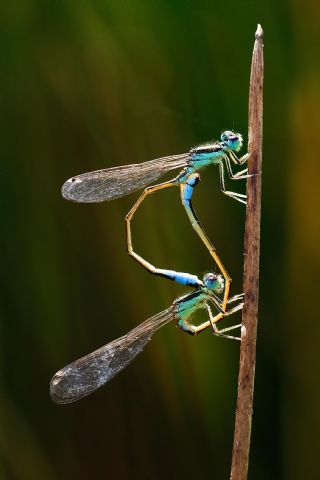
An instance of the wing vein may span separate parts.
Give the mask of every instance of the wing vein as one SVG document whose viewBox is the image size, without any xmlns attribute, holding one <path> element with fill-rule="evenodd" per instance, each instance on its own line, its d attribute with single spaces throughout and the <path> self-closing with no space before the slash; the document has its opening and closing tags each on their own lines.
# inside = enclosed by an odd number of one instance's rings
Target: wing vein
<svg viewBox="0 0 320 480">
<path fill-rule="evenodd" d="M 170 321 L 174 319 L 174 305 L 150 318 L 123 336 L 107 344 L 95 351 L 73 362 L 57 372 L 53 377 L 50 384 L 50 393 L 53 400 L 58 403 L 71 403 L 90 394 L 110 380 L 130 363 L 143 349 L 157 330 Z"/>
<path fill-rule="evenodd" d="M 86 173 L 78 175 L 66 181 L 62 187 L 62 194 L 64 198 L 77 202 L 92 203 L 112 200 L 129 194 L 135 191 L 143 188 L 155 181 L 169 171 L 183 167 L 187 165 L 190 158 L 189 154 L 181 154 L 168 157 L 164 157 L 152 160 L 142 163 L 109 168 Z"/>
</svg>

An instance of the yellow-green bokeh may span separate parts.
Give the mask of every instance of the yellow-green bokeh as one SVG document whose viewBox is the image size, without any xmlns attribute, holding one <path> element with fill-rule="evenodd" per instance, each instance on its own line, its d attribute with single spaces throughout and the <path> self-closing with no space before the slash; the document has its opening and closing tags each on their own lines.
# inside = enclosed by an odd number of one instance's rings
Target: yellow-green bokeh
<svg viewBox="0 0 320 480">
<path fill-rule="evenodd" d="M 69 1 L 22 0 L 1 4 L 0 90 L 1 128 L 1 225 L 0 478 L 19 480 L 160 479 L 229 478 L 238 367 L 238 345 L 204 333 L 196 338 L 185 336 L 172 325 L 164 328 L 134 363 L 107 386 L 76 405 L 58 408 L 50 399 L 48 389 L 51 375 L 64 365 L 128 331 L 131 327 L 162 310 L 186 290 L 161 278 L 151 277 L 125 254 L 124 217 L 138 195 L 99 205 L 68 204 L 60 195 L 60 187 L 69 176 L 89 170 L 144 161 L 169 154 L 180 153 L 204 141 L 218 138 L 223 129 L 234 129 L 246 134 L 248 81 L 255 28 L 259 21 L 265 30 L 265 100 L 260 323 L 250 479 L 317 479 L 319 474 L 316 455 L 320 429 L 318 366 L 319 324 L 316 309 L 319 269 L 319 176 L 320 126 L 319 4 L 315 2 L 170 0 Z M 191 228 L 180 204 L 178 190 L 160 192 L 145 203 L 134 224 L 134 241 L 137 251 L 158 266 L 201 275 L 213 267 L 210 257 Z M 241 291 L 244 208 L 219 192 L 217 169 L 205 170 L 193 201 L 199 216 L 233 277 L 233 293 Z"/>
</svg>

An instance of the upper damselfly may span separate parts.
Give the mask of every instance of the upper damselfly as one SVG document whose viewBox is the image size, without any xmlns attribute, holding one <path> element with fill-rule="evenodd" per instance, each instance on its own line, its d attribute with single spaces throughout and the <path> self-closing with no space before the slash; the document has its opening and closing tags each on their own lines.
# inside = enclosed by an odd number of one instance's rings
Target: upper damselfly
<svg viewBox="0 0 320 480">
<path fill-rule="evenodd" d="M 142 163 L 104 169 L 75 176 L 66 181 L 62 188 L 62 194 L 64 198 L 77 202 L 100 202 L 107 201 L 127 195 L 137 190 L 146 188 L 126 217 L 127 233 L 127 243 L 128 253 L 146 269 L 157 276 L 159 270 L 135 252 L 132 245 L 131 226 L 131 221 L 138 208 L 149 194 L 174 186 L 179 186 L 182 203 L 185 209 L 193 227 L 209 251 L 219 268 L 225 280 L 225 287 L 222 306 L 225 311 L 230 288 L 231 278 L 218 255 L 214 246 L 207 235 L 196 214 L 191 201 L 194 189 L 201 179 L 198 170 L 211 165 L 219 166 L 221 191 L 239 202 L 246 203 L 246 195 L 229 191 L 225 187 L 225 166 L 230 179 L 237 180 L 248 178 L 247 169 L 234 173 L 230 164 L 241 165 L 248 159 L 248 154 L 238 158 L 236 153 L 241 149 L 243 143 L 242 134 L 226 131 L 222 133 L 220 141 L 204 144 L 192 149 L 188 153 L 164 157 Z M 183 168 L 175 178 L 163 183 L 145 188 L 169 171 Z"/>
</svg>

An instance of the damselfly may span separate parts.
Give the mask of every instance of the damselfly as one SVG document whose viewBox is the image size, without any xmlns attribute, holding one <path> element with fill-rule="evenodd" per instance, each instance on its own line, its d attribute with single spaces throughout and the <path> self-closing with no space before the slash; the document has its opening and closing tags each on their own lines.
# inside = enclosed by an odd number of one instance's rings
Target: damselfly
<svg viewBox="0 0 320 480">
<path fill-rule="evenodd" d="M 240 300 L 239 304 L 224 313 L 221 307 L 221 301 L 217 295 L 222 293 L 224 288 L 224 280 L 222 276 L 211 273 L 206 274 L 201 282 L 197 276 L 168 270 L 162 270 L 162 276 L 169 278 L 177 282 L 195 288 L 193 292 L 176 299 L 170 307 L 150 318 L 123 336 L 109 343 L 97 350 L 75 361 L 57 372 L 53 377 L 50 384 L 50 391 L 52 399 L 56 402 L 62 404 L 74 402 L 88 395 L 109 381 L 129 364 L 143 349 L 156 331 L 169 322 L 175 320 L 180 328 L 189 334 L 194 335 L 211 326 L 214 334 L 220 336 L 240 340 L 240 338 L 227 335 L 224 333 L 241 326 L 241 324 L 229 327 L 221 330 L 217 328 L 216 323 L 224 317 L 243 308 L 243 295 L 237 295 L 228 299 L 227 304 Z M 205 309 L 208 315 L 208 320 L 199 325 L 195 325 L 190 322 L 191 315 L 198 309 Z M 210 302 L 218 309 L 219 313 L 213 316 L 210 306 Z"/>
<path fill-rule="evenodd" d="M 183 167 L 182 171 L 174 178 L 166 182 L 146 188 L 126 217 L 127 235 L 127 245 L 128 253 L 145 268 L 153 274 L 158 275 L 158 269 L 144 259 L 133 250 L 131 231 L 131 221 L 138 208 L 148 195 L 159 190 L 179 185 L 182 203 L 185 209 L 193 227 L 209 251 L 219 268 L 225 280 L 225 286 L 222 307 L 225 311 L 230 289 L 231 278 L 224 266 L 213 245 L 203 228 L 192 205 L 191 199 L 194 189 L 200 180 L 200 176 L 197 172 L 202 168 L 212 165 L 218 165 L 220 174 L 220 185 L 223 193 L 242 203 L 246 204 L 246 196 L 235 192 L 227 191 L 225 187 L 225 166 L 230 179 L 237 180 L 248 178 L 247 169 L 233 173 L 231 165 L 231 161 L 236 165 L 242 165 L 248 158 L 248 154 L 238 158 L 236 154 L 241 148 L 243 142 L 241 134 L 230 131 L 224 131 L 221 136 L 221 141 L 205 144 L 192 149 L 188 153 L 164 157 L 138 164 L 110 168 L 82 174 L 71 178 L 65 182 L 62 188 L 62 194 L 64 198 L 77 202 L 100 202 L 110 200 L 124 196 L 149 185 L 169 171 Z"/>
</svg>

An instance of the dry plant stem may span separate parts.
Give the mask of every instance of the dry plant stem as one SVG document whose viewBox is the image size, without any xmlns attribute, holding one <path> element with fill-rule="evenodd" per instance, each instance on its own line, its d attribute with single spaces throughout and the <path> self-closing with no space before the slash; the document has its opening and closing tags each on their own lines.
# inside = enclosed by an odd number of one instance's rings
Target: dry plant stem
<svg viewBox="0 0 320 480">
<path fill-rule="evenodd" d="M 244 248 L 244 285 L 245 301 L 242 319 L 242 338 L 240 350 L 240 361 L 238 383 L 238 391 L 233 450 L 232 455 L 231 480 L 247 480 L 248 469 L 253 405 L 254 378 L 255 374 L 257 322 L 258 308 L 259 278 L 260 234 L 261 199 L 262 135 L 263 113 L 263 34 L 262 27 L 258 25 L 255 38 L 251 69 L 249 99 L 249 118 L 248 151 L 251 155 L 248 161 L 248 174 L 256 174 L 247 180 L 247 196 L 248 200 L 246 214 Z"/>
</svg>

